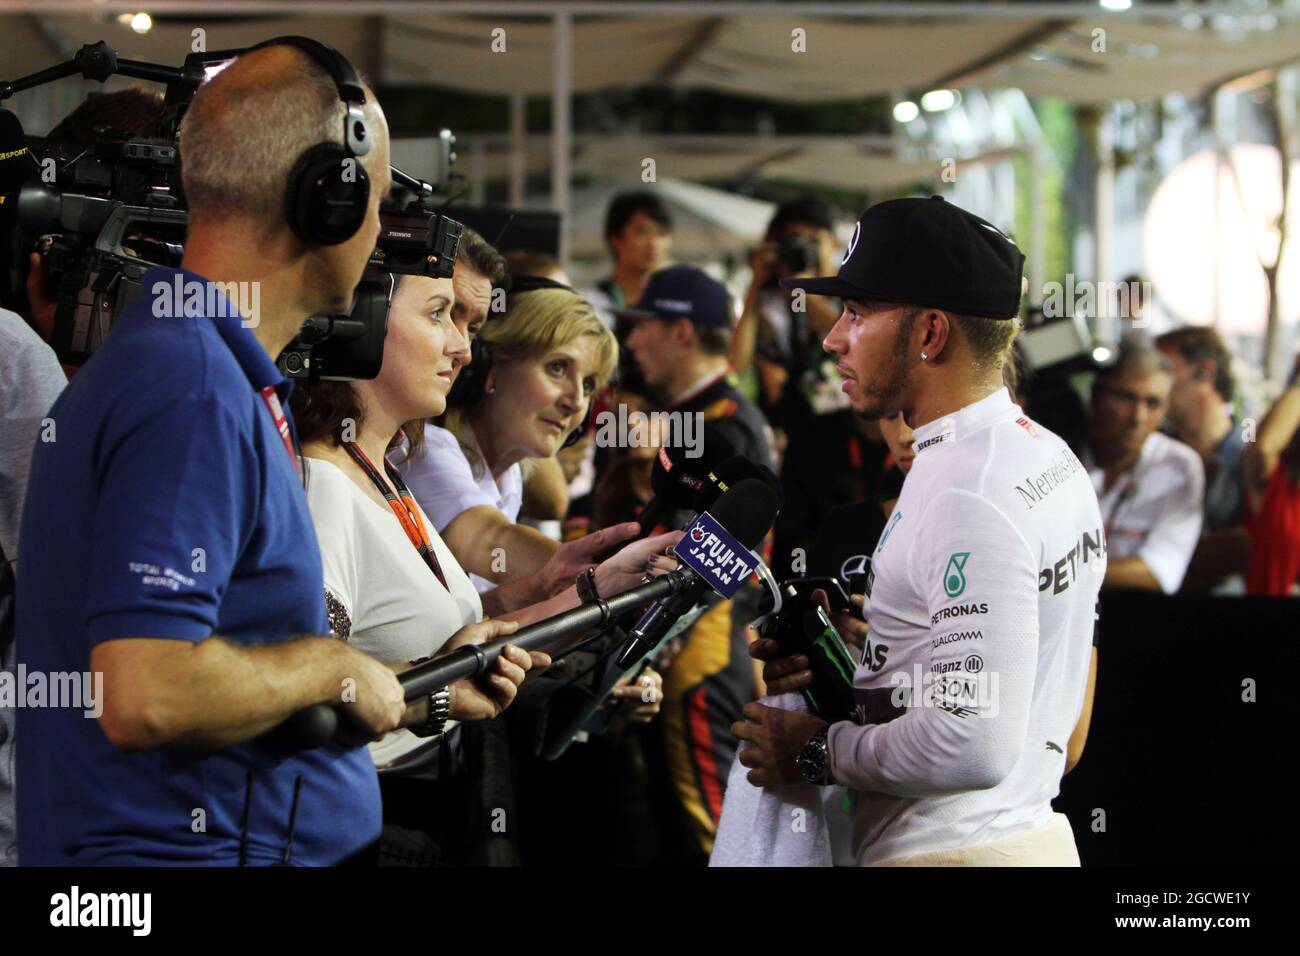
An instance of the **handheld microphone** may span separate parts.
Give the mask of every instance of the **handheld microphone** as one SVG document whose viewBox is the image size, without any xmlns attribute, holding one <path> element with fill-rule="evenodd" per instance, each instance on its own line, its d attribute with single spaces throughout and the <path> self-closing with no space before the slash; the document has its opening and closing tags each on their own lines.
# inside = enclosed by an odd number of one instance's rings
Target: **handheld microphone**
<svg viewBox="0 0 1300 956">
<path fill-rule="evenodd" d="M 651 475 L 651 483 L 654 494 L 638 518 L 641 528 L 638 537 L 646 537 L 660 524 L 669 519 L 674 511 L 685 509 L 699 510 L 696 506 L 698 493 L 707 482 L 709 473 L 734 456 L 734 449 L 726 439 L 720 436 L 712 436 L 706 447 L 701 445 L 702 454 L 697 458 L 687 458 L 685 447 L 679 446 L 658 448 Z"/>
<path fill-rule="evenodd" d="M 521 628 L 512 634 L 480 644 L 470 644 L 399 674 L 406 701 L 413 701 L 458 680 L 480 676 L 488 671 L 507 644 L 526 650 L 547 650 L 563 644 L 575 637 L 609 625 L 615 617 L 660 598 L 692 586 L 695 576 L 690 570 L 675 570 L 615 596 L 584 605 Z M 309 749 L 320 746 L 334 737 L 339 723 L 339 712 L 329 705 L 318 703 L 295 713 L 267 734 L 268 740 L 276 745 L 296 749 Z"/>
<path fill-rule="evenodd" d="M 719 497 L 709 514 L 746 548 L 751 550 L 758 546 L 774 523 L 779 507 L 777 495 L 764 481 L 747 477 Z M 697 575 L 691 585 L 682 591 L 657 602 L 645 612 L 632 630 L 617 660 L 617 667 L 626 668 L 653 649 L 662 639 L 675 620 L 696 604 L 710 585 L 704 578 Z"/>
<path fill-rule="evenodd" d="M 777 475 L 768 467 L 754 462 L 739 455 L 734 455 L 714 469 L 708 474 L 706 484 L 701 489 L 700 499 L 695 504 L 696 512 L 706 510 L 717 497 L 745 479 L 756 479 L 767 485 L 777 495 L 777 511 L 783 506 L 783 491 Z"/>
<path fill-rule="evenodd" d="M 609 625 L 618 616 L 654 600 L 659 601 L 641 620 L 646 626 L 635 632 L 645 649 L 638 652 L 630 640 L 622 657 L 634 659 L 647 651 L 662 638 L 676 618 L 691 608 L 709 584 L 692 570 L 683 567 L 610 598 L 585 605 L 519 629 L 516 633 L 479 645 L 469 645 L 402 673 L 399 677 L 408 702 L 455 681 L 485 673 L 507 644 L 528 650 L 552 648 L 578 634 Z M 748 549 L 762 539 L 776 518 L 776 495 L 760 481 L 749 478 L 722 495 L 710 515 Z M 316 704 L 292 716 L 271 733 L 277 742 L 300 748 L 317 747 L 332 738 L 340 715 L 327 704 Z M 647 620 L 657 608 L 655 618 Z"/>
</svg>

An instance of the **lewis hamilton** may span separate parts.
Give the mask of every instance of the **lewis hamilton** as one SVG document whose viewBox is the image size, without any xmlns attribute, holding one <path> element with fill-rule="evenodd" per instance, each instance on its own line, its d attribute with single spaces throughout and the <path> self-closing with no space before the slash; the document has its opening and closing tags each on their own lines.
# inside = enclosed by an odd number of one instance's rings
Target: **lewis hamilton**
<svg viewBox="0 0 1300 956">
<path fill-rule="evenodd" d="M 841 298 L 844 310 L 823 344 L 835 356 L 856 412 L 874 420 L 901 412 L 914 433 L 915 459 L 893 514 L 874 549 L 864 610 L 869 632 L 854 676 L 857 719 L 828 725 L 814 716 L 750 704 L 733 730 L 745 744 L 739 756 L 753 785 L 834 784 L 848 788 L 852 803 L 854 859 L 861 865 L 1079 865 L 1069 822 L 1050 808 L 1065 768 L 1067 743 L 1083 705 L 1097 600 L 1106 565 L 1102 518 L 1088 473 L 1061 439 L 1027 417 L 1002 385 L 1002 370 L 1017 329 L 1024 257 L 1011 240 L 983 220 L 935 196 L 874 205 L 859 221 L 837 277 L 786 280 L 790 288 Z M 770 694 L 795 690 L 806 680 L 797 659 L 772 659 L 776 645 L 760 640 L 752 652 L 765 659 Z"/>
</svg>

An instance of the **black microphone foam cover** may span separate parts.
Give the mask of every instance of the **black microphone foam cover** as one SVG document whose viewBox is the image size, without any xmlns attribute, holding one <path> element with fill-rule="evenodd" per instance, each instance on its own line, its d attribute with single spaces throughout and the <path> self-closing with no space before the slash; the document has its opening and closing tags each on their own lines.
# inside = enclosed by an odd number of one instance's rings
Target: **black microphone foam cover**
<svg viewBox="0 0 1300 956">
<path fill-rule="evenodd" d="M 748 478 L 742 480 L 724 493 L 707 512 L 736 539 L 749 549 L 757 548 L 774 523 L 779 509 L 779 502 L 775 491 L 760 479 Z"/>
<path fill-rule="evenodd" d="M 757 479 L 768 485 L 777 496 L 778 511 L 783 505 L 783 491 L 778 477 L 771 469 L 764 465 L 758 464 L 747 458 L 737 455 L 719 465 L 712 473 L 712 484 L 720 485 L 718 494 L 748 478 Z"/>
<path fill-rule="evenodd" d="M 652 491 L 656 497 L 666 499 L 676 508 L 691 508 L 695 502 L 697 492 L 711 471 L 734 455 L 733 447 L 724 437 L 715 435 L 700 445 L 701 454 L 694 458 L 686 456 L 688 449 L 682 445 L 660 448 L 657 452 L 651 476 Z"/>
</svg>

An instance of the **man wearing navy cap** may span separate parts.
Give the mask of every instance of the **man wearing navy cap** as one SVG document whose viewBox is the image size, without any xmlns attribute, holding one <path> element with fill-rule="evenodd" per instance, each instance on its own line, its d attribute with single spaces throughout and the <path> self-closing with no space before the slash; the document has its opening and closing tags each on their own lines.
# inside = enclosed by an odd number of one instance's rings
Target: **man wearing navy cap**
<svg viewBox="0 0 1300 956">
<path fill-rule="evenodd" d="M 687 632 L 682 650 L 664 674 L 664 703 L 657 731 L 677 804 L 685 812 L 686 824 L 681 833 L 668 826 L 669 862 L 702 862 L 710 851 L 721 811 L 723 790 L 735 755 L 736 742 L 728 729 L 755 694 L 753 664 L 747 653 L 746 624 L 758 615 L 755 593 L 743 589 L 732 601 L 716 601 Z M 772 468 L 775 458 L 770 429 L 760 410 L 735 387 L 727 357 L 731 342 L 732 312 L 727 288 L 695 267 L 678 264 L 652 274 L 637 305 L 620 315 L 635 322 L 626 342 L 647 382 L 665 395 L 669 412 L 702 416 L 705 448 L 715 436 L 724 436 L 738 455 Z"/>
<path fill-rule="evenodd" d="M 326 70 L 300 51 L 282 45 L 244 55 L 199 90 L 185 118 L 180 138 L 190 219 L 182 269 L 155 268 L 144 276 L 144 294 L 123 310 L 102 346 L 52 407 L 53 439 L 37 443 L 22 526 L 16 657 L 29 675 L 103 675 L 99 699 L 22 709 L 17 744 L 18 842 L 24 865 L 317 865 L 341 862 L 378 837 L 381 810 L 374 766 L 365 748 L 332 742 L 313 750 L 291 750 L 262 736 L 294 713 L 316 703 L 336 703 L 363 738 L 395 729 L 404 712 L 403 693 L 391 669 L 328 635 L 321 561 L 297 466 L 287 404 L 289 384 L 274 362 L 308 315 L 345 310 L 379 233 L 378 205 L 389 183 L 387 126 L 369 91 L 363 108 L 373 147 L 357 162 L 369 173 L 371 190 L 363 221 L 353 237 L 332 245 L 309 243 L 291 231 L 284 214 L 289 171 L 299 155 L 328 135 L 341 142 L 345 108 Z M 244 314 L 217 288 L 256 283 L 259 314 Z"/>
<path fill-rule="evenodd" d="M 775 465 L 770 428 L 759 409 L 736 389 L 727 357 L 732 333 L 731 300 L 725 287 L 694 266 L 676 265 L 653 273 L 636 307 L 619 311 L 622 318 L 636 321 L 625 342 L 649 384 L 665 396 L 667 410 L 686 414 L 703 413 L 706 439 L 711 430 L 724 435 L 739 454 L 771 468 Z"/>
<path fill-rule="evenodd" d="M 1050 808 L 1065 767 L 1067 745 L 1084 700 L 1096 599 L 1107 566 L 1101 516 L 1088 474 L 1062 440 L 1025 416 L 1002 385 L 1001 371 L 1016 332 L 1024 256 L 995 226 L 938 198 L 888 201 L 871 208 L 859 221 L 837 276 L 790 281 L 789 286 L 842 299 L 844 311 L 823 344 L 837 359 L 855 410 L 872 419 L 900 413 L 914 430 L 915 459 L 893 513 L 873 551 L 864 609 L 870 631 L 854 677 L 856 718 L 828 724 L 813 716 L 750 704 L 734 731 L 747 744 L 738 757 L 753 784 L 838 784 L 851 791 L 854 857 L 863 865 L 1078 865 L 1069 822 Z M 765 672 L 770 694 L 794 690 L 808 682 L 807 660 L 769 660 Z M 764 640 L 753 647 L 755 657 L 770 658 L 776 648 Z"/>
</svg>

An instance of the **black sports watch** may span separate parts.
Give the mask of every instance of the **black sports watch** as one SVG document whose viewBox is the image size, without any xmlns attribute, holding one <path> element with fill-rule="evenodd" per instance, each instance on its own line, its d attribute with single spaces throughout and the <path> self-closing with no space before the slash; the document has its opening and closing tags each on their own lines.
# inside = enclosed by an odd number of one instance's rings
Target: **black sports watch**
<svg viewBox="0 0 1300 956">
<path fill-rule="evenodd" d="M 820 786 L 829 784 L 828 737 L 829 724 L 816 731 L 798 753 L 796 762 L 802 776 L 807 783 Z"/>
</svg>

